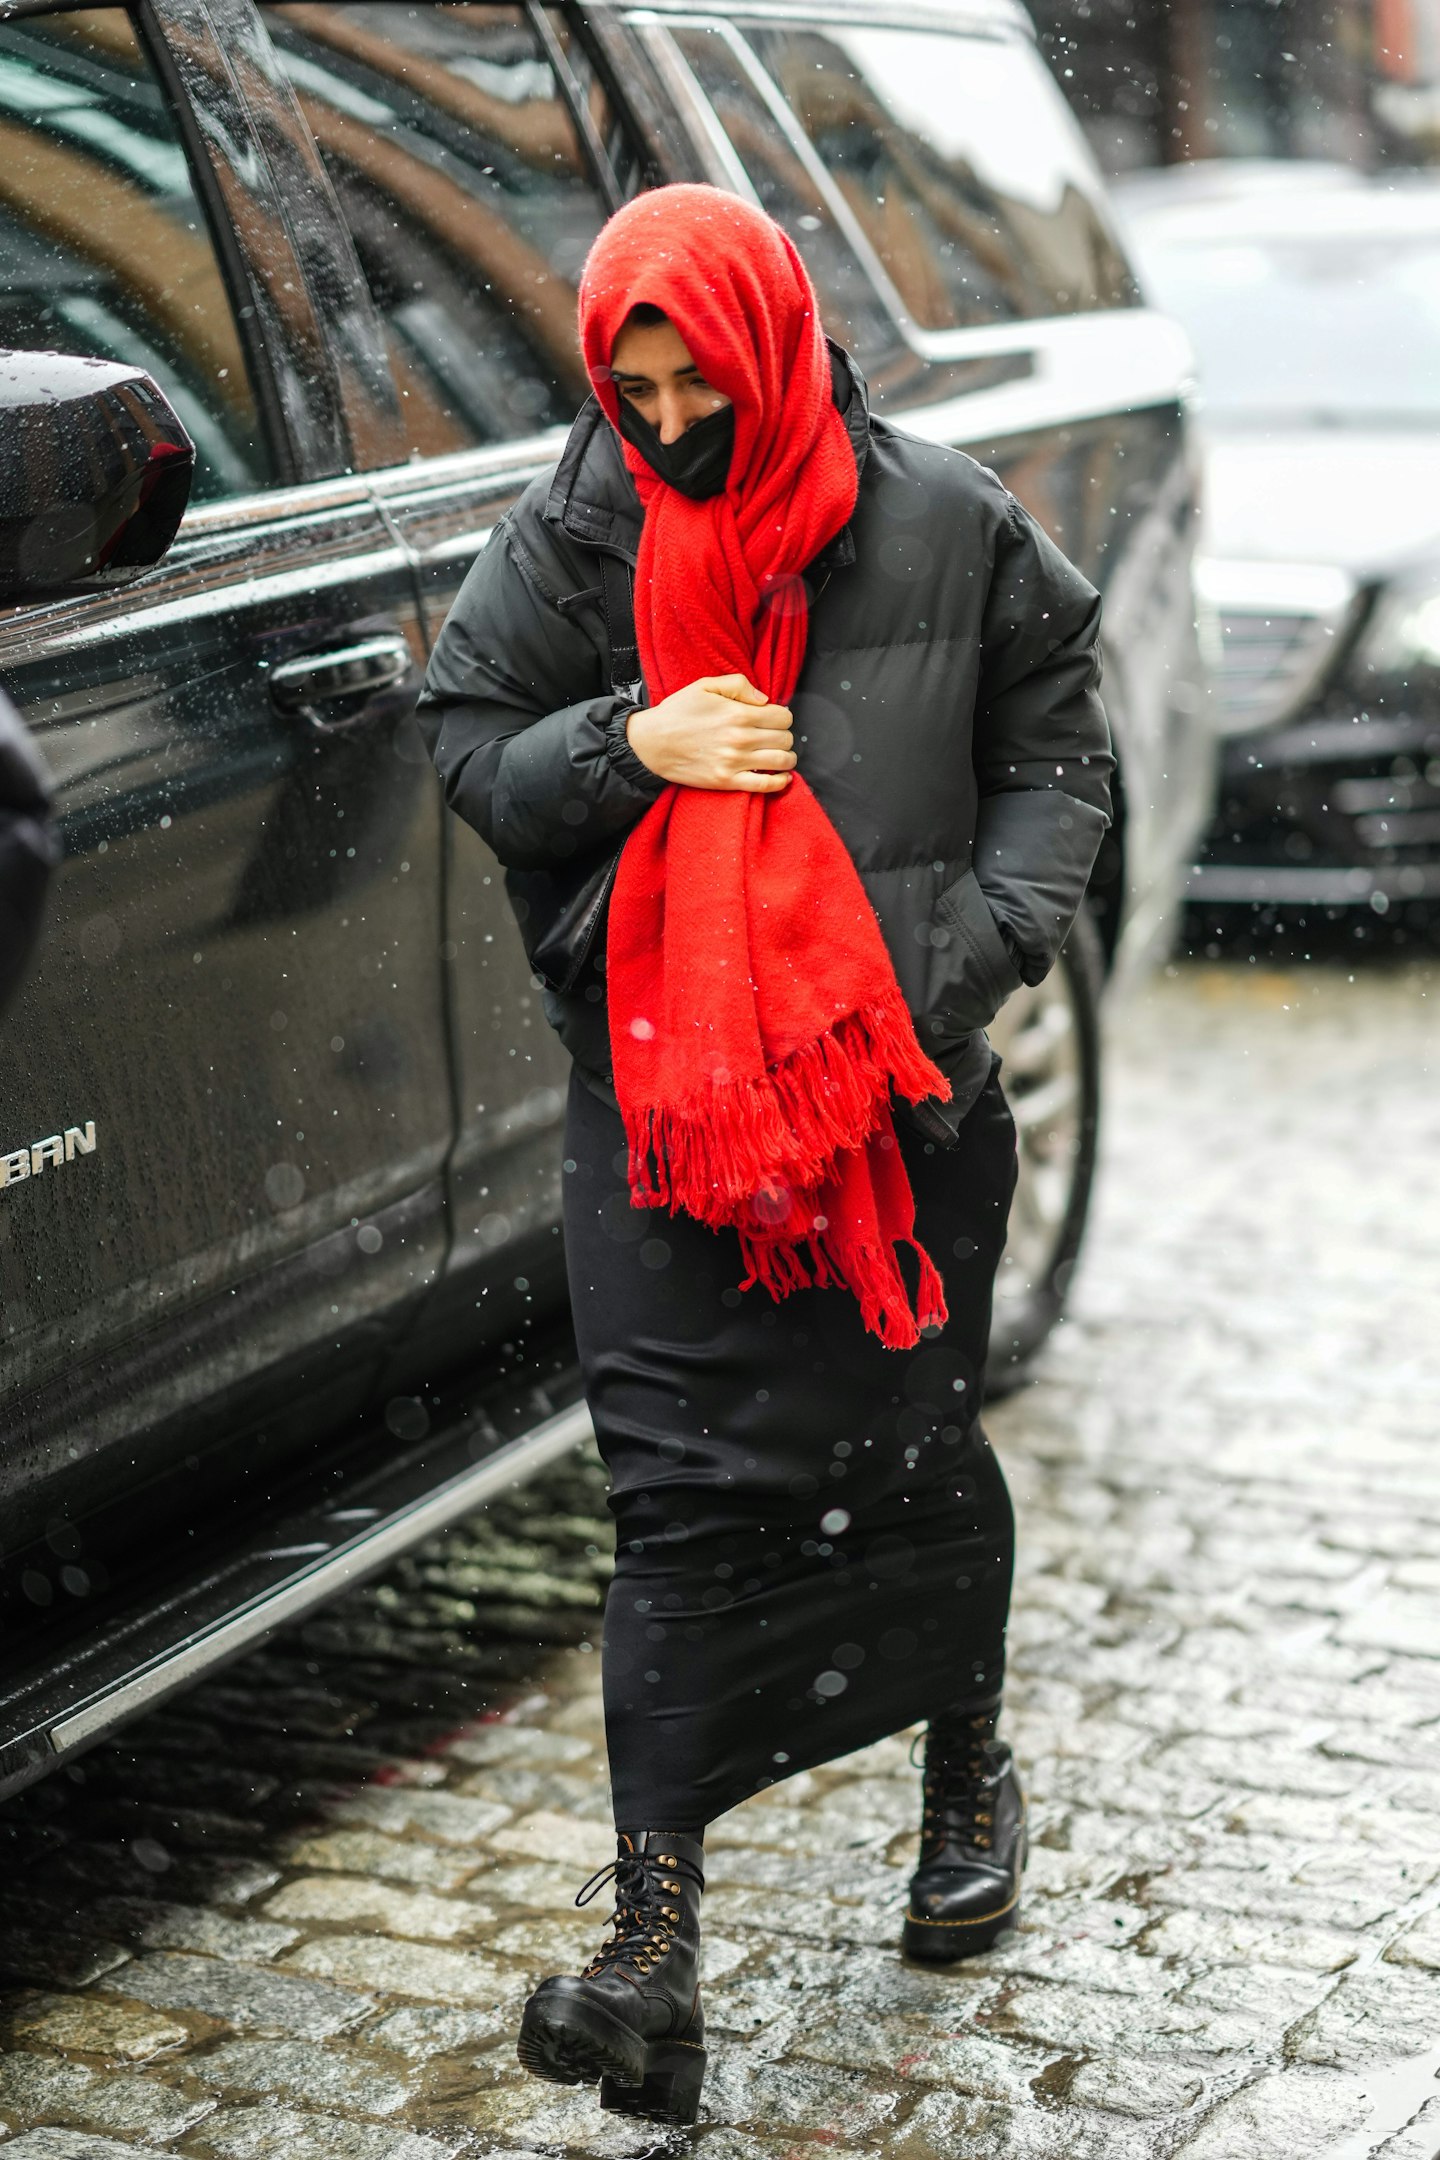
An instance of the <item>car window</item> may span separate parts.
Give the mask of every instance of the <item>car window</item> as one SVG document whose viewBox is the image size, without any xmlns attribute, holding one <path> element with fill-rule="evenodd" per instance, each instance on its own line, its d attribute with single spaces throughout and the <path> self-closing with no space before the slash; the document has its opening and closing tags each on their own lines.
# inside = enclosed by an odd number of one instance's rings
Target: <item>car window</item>
<svg viewBox="0 0 1440 2160">
<path fill-rule="evenodd" d="M 0 346 L 108 358 L 143 366 L 163 389 L 198 447 L 192 499 L 211 499 L 252 489 L 271 477 L 237 324 L 172 111 L 126 10 L 99 8 L 0 23 Z"/>
<path fill-rule="evenodd" d="M 266 8 L 266 20 L 330 175 L 383 321 L 412 454 L 431 454 L 530 434 L 573 417 L 588 390 L 576 340 L 576 289 L 585 256 L 607 210 L 552 64 L 521 8 L 458 0 L 366 0 L 338 6 L 298 0 Z"/>
<path fill-rule="evenodd" d="M 777 24 L 746 30 L 751 44 L 780 88 L 895 286 L 912 322 L 936 330 L 1130 304 L 1137 297 L 1102 203 L 1100 179 L 1083 138 L 1037 55 L 1026 44 L 902 28 L 856 27 L 830 30 Z"/>
<path fill-rule="evenodd" d="M 669 32 L 715 116 L 759 202 L 796 243 L 815 282 L 827 330 L 869 370 L 892 356 L 899 342 L 897 326 L 838 221 L 821 185 L 792 141 L 725 28 L 677 23 Z"/>
</svg>

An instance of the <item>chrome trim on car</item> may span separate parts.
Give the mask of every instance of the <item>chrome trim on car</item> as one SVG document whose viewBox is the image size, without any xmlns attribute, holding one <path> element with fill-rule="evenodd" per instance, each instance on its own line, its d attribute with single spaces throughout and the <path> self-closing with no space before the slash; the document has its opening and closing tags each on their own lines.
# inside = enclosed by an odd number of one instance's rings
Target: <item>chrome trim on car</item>
<svg viewBox="0 0 1440 2160">
<path fill-rule="evenodd" d="M 326 648 L 271 667 L 267 681 L 272 704 L 284 714 L 303 716 L 316 726 L 321 723 L 315 707 L 328 701 L 351 701 L 375 696 L 401 683 L 413 667 L 413 658 L 404 637 L 394 634 L 363 639 L 338 648 Z"/>
<path fill-rule="evenodd" d="M 96 1151 L 97 1141 L 95 1120 L 89 1119 L 82 1125 L 73 1125 L 10 1151 L 0 1151 L 0 1189 L 38 1177 L 49 1167 L 57 1167 L 75 1160 L 77 1155 L 88 1155 Z"/>
<path fill-rule="evenodd" d="M 457 485 L 493 479 L 498 492 L 520 488 L 552 467 L 562 454 L 570 428 L 558 427 L 520 441 L 484 445 L 371 469 L 364 476 L 367 487 L 378 494 L 403 493 L 408 502 L 423 502 L 428 493 L 442 494 Z"/>
<path fill-rule="evenodd" d="M 904 5 L 886 9 L 884 21 L 897 27 L 925 28 L 960 35 L 1019 37 L 1034 43 L 1034 27 L 1019 0 L 956 0 L 956 5 L 929 5 L 926 0 L 906 0 Z M 726 0 L 725 17 L 737 19 L 759 18 L 767 22 L 822 22 L 835 26 L 869 26 L 876 20 L 873 0 L 826 0 L 822 8 L 801 0 Z M 695 0 L 646 0 L 646 6 L 637 9 L 624 0 L 592 0 L 592 4 L 619 8 L 628 22 L 651 15 L 687 15 L 695 12 Z"/>
<path fill-rule="evenodd" d="M 925 406 L 908 407 L 894 417 L 907 431 L 941 443 L 983 445 L 1036 431 L 1154 407 L 1186 404 L 1193 384 L 1194 359 L 1187 335 L 1173 319 L 1148 308 L 1101 310 L 927 335 L 926 356 L 957 360 L 1011 354 L 1027 355 L 1033 365 L 1024 377 Z"/>
<path fill-rule="evenodd" d="M 176 598 L 135 605 L 94 622 L 82 622 L 53 636 L 48 642 L 53 653 L 70 653 L 144 629 L 149 632 L 206 617 L 227 615 L 238 609 L 270 605 L 348 587 L 409 565 L 402 548 L 389 547 L 338 556 L 329 560 L 230 583 L 219 582 Z"/>
<path fill-rule="evenodd" d="M 1440 863 L 1333 867 L 1206 863 L 1191 867 L 1185 892 L 1187 901 L 1225 905 L 1349 906 L 1369 901 L 1381 913 L 1392 902 L 1440 898 Z"/>
<path fill-rule="evenodd" d="M 375 1521 L 196 1636 L 185 1639 L 135 1673 L 44 1726 L 50 1747 L 57 1757 L 90 1742 L 121 1721 L 153 1707 L 206 1672 L 373 1573 L 428 1536 L 465 1515 L 506 1484 L 530 1475 L 591 1437 L 589 1410 L 580 1402 L 558 1412 L 421 1497 Z M 337 1523 L 355 1518 L 356 1510 L 340 1509 L 333 1518 Z M 286 1549 L 271 1546 L 255 1557 L 283 1557 Z M 315 1552 L 314 1543 L 300 1546 L 298 1552 Z"/>
<path fill-rule="evenodd" d="M 254 523 L 366 504 L 376 493 L 443 491 L 448 487 L 494 476 L 498 490 L 522 485 L 554 464 L 564 447 L 569 428 L 559 426 L 523 440 L 487 444 L 280 487 L 263 489 L 188 508 L 171 561 L 186 541 L 222 533 Z"/>
<path fill-rule="evenodd" d="M 759 208 L 759 197 L 726 132 L 697 81 L 686 58 L 669 33 L 669 25 L 660 23 L 648 10 L 627 16 L 627 21 L 641 34 L 646 50 L 674 100 L 677 112 L 689 125 L 698 151 L 709 160 L 712 181 Z M 686 17 L 685 22 L 698 21 L 704 28 L 724 28 L 712 17 Z"/>
</svg>

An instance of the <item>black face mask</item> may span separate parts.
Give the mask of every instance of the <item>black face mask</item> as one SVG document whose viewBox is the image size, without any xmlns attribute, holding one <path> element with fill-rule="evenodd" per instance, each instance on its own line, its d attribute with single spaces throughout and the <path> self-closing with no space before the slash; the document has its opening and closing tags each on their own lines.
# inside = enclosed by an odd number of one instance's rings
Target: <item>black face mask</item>
<svg viewBox="0 0 1440 2160">
<path fill-rule="evenodd" d="M 618 423 L 622 436 L 633 445 L 662 480 L 691 499 L 705 499 L 720 493 L 726 484 L 734 442 L 735 411 L 732 404 L 691 425 L 675 443 L 663 444 L 658 432 L 623 395 L 619 400 Z"/>
</svg>

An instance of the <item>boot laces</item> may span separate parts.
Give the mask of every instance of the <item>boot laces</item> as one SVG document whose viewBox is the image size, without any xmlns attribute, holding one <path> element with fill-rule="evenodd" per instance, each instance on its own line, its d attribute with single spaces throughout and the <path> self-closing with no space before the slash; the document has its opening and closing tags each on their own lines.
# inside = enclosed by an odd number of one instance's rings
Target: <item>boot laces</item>
<svg viewBox="0 0 1440 2160">
<path fill-rule="evenodd" d="M 616 1903 L 607 1923 L 614 1931 L 585 1968 L 581 1977 L 595 1977 L 617 1963 L 626 1962 L 643 1974 L 669 1954 L 682 1916 L 682 1877 L 689 1877 L 703 1891 L 704 1877 L 692 1863 L 674 1854 L 631 1853 L 620 1856 L 589 1879 L 574 1900 L 576 1907 L 586 1906 L 606 1883 L 613 1880 Z"/>
<path fill-rule="evenodd" d="M 996 1796 L 1004 1775 L 1003 1766 L 996 1763 L 987 1744 L 993 1733 L 993 1717 L 987 1712 L 966 1721 L 967 1729 L 961 1747 L 927 1745 L 923 1773 L 922 1858 L 952 1842 L 987 1853 L 993 1850 Z M 925 1736 L 917 1735 L 910 1752 L 914 1764 L 915 1750 Z"/>
</svg>

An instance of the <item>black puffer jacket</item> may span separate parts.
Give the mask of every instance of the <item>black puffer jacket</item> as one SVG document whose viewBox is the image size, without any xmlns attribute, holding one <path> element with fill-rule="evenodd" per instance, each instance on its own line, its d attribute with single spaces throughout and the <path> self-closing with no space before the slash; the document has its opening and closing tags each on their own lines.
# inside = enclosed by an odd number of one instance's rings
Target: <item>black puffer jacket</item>
<svg viewBox="0 0 1440 2160">
<path fill-rule="evenodd" d="M 835 351 L 836 401 L 846 415 L 861 477 L 855 515 L 810 570 L 812 607 L 806 660 L 792 705 L 799 767 L 846 842 L 870 896 L 923 1043 L 953 1081 L 952 1119 L 968 1108 L 990 1067 L 982 1031 L 1020 981 L 1038 982 L 1054 961 L 1079 906 L 1108 818 L 1112 755 L 1098 688 L 1099 598 L 992 473 L 961 453 L 924 442 L 870 415 L 859 372 Z M 579 415 L 555 472 L 532 483 L 472 567 L 434 649 L 418 714 L 450 802 L 509 868 L 533 872 L 596 850 L 634 823 L 665 786 L 630 751 L 623 723 L 636 700 L 615 695 L 596 555 L 604 550 L 635 563 L 642 513 L 612 429 L 593 400 Z M 602 979 L 596 974 L 565 998 L 547 994 L 547 1012 L 584 1074 L 604 1084 L 611 1073 Z"/>
</svg>

